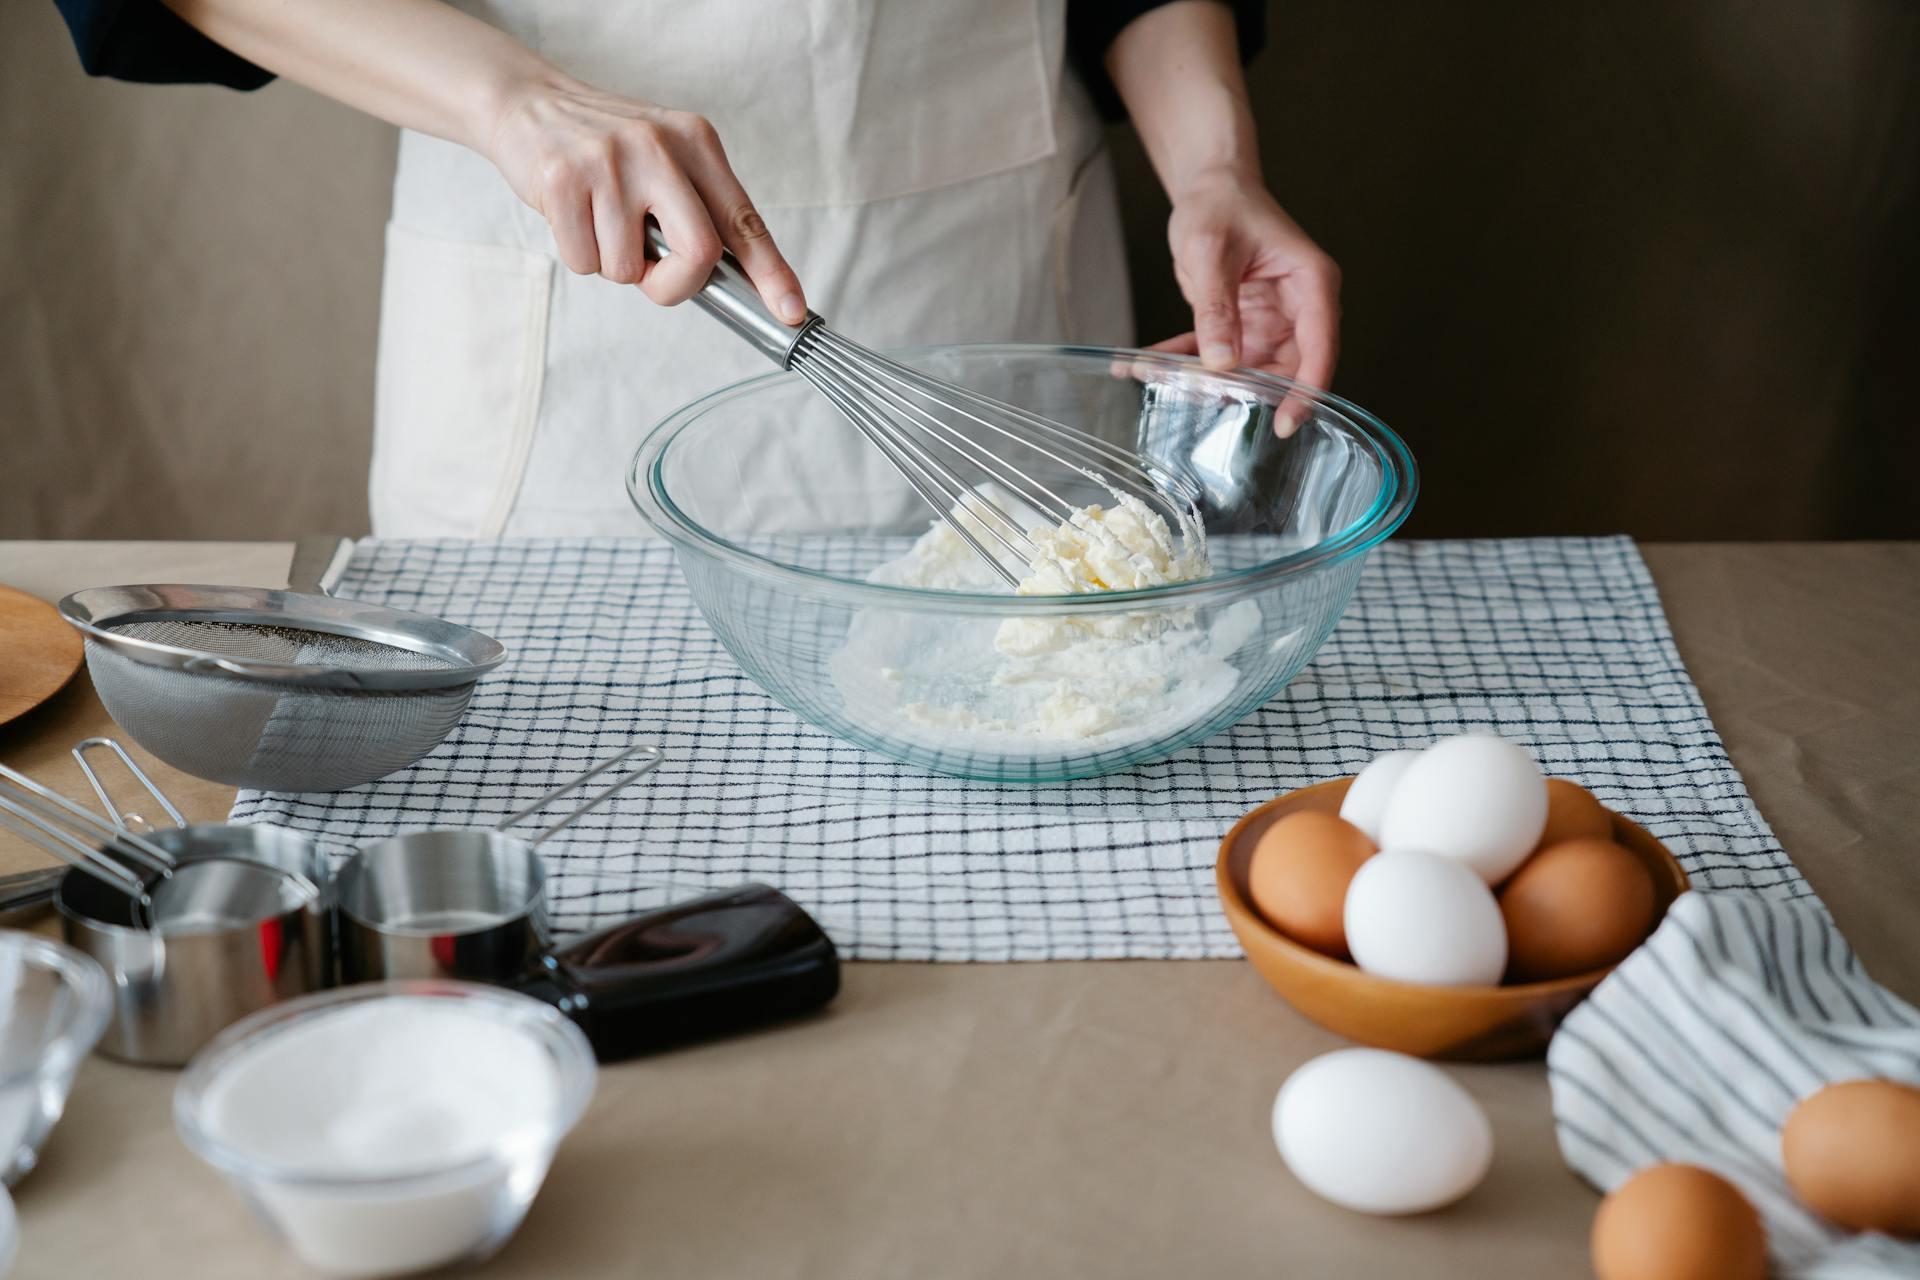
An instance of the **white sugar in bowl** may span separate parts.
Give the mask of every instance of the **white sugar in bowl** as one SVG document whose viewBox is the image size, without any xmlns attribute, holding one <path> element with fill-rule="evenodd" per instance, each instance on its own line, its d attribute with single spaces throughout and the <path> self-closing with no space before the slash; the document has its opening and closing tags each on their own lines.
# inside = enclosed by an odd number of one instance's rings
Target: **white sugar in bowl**
<svg viewBox="0 0 1920 1280">
<path fill-rule="evenodd" d="M 330 1275 L 360 1277 L 400 1275 L 488 1257 L 516 1231 L 547 1173 L 556 1148 L 581 1115 L 594 1088 L 596 1066 L 587 1038 L 561 1014 L 537 1000 L 492 987 L 438 981 L 358 985 L 289 1001 L 237 1023 L 193 1059 L 175 1091 L 175 1124 L 190 1149 L 222 1172 L 305 1265 Z"/>
</svg>

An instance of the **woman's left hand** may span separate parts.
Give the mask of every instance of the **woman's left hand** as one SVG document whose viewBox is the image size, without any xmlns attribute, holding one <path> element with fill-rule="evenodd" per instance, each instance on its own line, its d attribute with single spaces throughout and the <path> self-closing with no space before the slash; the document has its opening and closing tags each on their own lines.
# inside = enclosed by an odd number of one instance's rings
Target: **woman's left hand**
<svg viewBox="0 0 1920 1280">
<path fill-rule="evenodd" d="M 1194 329 L 1159 343 L 1151 349 L 1198 356 L 1209 368 L 1253 367 L 1324 389 L 1330 382 L 1338 356 L 1340 269 L 1281 208 L 1257 177 L 1232 169 L 1219 169 L 1192 177 L 1176 195 L 1168 231 L 1176 279 L 1194 314 Z"/>
</svg>

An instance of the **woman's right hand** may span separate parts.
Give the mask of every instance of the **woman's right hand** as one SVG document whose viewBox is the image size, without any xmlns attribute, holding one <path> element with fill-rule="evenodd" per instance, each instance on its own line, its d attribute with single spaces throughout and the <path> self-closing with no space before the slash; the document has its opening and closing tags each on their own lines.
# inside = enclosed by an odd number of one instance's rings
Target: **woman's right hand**
<svg viewBox="0 0 1920 1280">
<path fill-rule="evenodd" d="M 700 116 L 601 91 L 574 81 L 530 86 L 505 96 L 483 150 L 522 199 L 549 222 L 562 260 L 571 270 L 637 286 L 655 303 L 672 306 L 688 299 L 704 284 L 724 248 L 733 252 L 774 314 L 792 325 L 807 315 L 803 290 L 728 162 L 715 127 Z M 652 215 L 673 252 L 665 259 L 649 260 L 645 245 L 645 220 Z"/>
<path fill-rule="evenodd" d="M 244 58 L 387 121 L 471 147 L 491 160 L 521 198 L 549 221 L 562 259 L 573 271 L 640 286 L 653 301 L 671 306 L 692 296 L 708 277 L 724 246 L 735 254 L 774 314 L 796 324 L 806 317 L 802 288 L 734 174 L 711 123 L 697 116 L 594 89 L 555 68 L 508 34 L 441 0 L 303 0 L 263 5 L 257 0 L 163 0 L 184 21 Z M 650 262 L 645 251 L 645 220 L 654 216 L 672 252 L 665 262 Z"/>
</svg>

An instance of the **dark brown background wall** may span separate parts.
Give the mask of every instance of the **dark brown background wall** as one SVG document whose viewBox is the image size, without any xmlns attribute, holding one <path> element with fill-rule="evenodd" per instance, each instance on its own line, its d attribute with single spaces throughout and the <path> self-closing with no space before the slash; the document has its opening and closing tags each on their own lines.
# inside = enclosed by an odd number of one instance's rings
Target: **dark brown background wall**
<svg viewBox="0 0 1920 1280">
<path fill-rule="evenodd" d="M 1336 386 L 1408 436 L 1425 474 L 1412 532 L 1431 536 L 1626 531 L 1645 538 L 1920 537 L 1920 83 L 1920 9 L 1904 0 L 1708 0 L 1588 5 L 1292 0 L 1271 6 L 1272 42 L 1251 73 L 1271 184 L 1346 269 L 1345 355 Z M 0 13 L 0 536 L 265 537 L 329 528 L 362 529 L 379 245 L 393 147 L 390 131 L 285 85 L 244 100 L 217 89 L 155 89 L 88 81 L 75 67 L 51 3 L 17 0 Z M 1165 264 L 1163 203 L 1130 138 L 1118 131 L 1143 336 L 1185 327 Z"/>
</svg>

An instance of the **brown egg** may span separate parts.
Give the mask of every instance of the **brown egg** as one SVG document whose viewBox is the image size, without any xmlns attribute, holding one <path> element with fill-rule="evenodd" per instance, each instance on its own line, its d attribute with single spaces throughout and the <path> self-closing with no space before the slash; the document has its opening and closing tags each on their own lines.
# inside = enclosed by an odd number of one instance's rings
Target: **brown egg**
<svg viewBox="0 0 1920 1280">
<path fill-rule="evenodd" d="M 1595 1215 L 1591 1238 L 1592 1264 L 1599 1280 L 1764 1280 L 1767 1269 L 1765 1233 L 1757 1212 L 1736 1187 L 1710 1171 L 1691 1165 L 1665 1163 L 1643 1169 L 1608 1195 Z"/>
<path fill-rule="evenodd" d="M 1647 869 L 1632 852 L 1610 841 L 1585 838 L 1555 844 L 1534 854 L 1503 886 L 1497 895 L 1508 934 L 1508 982 L 1529 982 L 1581 974 L 1616 963 L 1634 949 L 1649 933 L 1655 912 L 1654 886 Z"/>
<path fill-rule="evenodd" d="M 1566 779 L 1551 778 L 1547 780 L 1548 812 L 1545 830 L 1535 847 L 1540 850 L 1569 840 L 1584 838 L 1609 839 L 1612 833 L 1612 820 L 1606 809 L 1583 787 Z"/>
<path fill-rule="evenodd" d="M 1348 959 L 1343 920 L 1346 889 L 1359 865 L 1376 851 L 1369 838 L 1356 827 L 1328 812 L 1297 811 L 1282 818 L 1264 831 L 1255 847 L 1249 871 L 1249 891 L 1255 906 L 1274 926 L 1298 942 L 1330 956 Z"/>
<path fill-rule="evenodd" d="M 1781 1129 L 1783 1172 L 1796 1195 L 1815 1212 L 1844 1228 L 1920 1238 L 1920 1089 L 1889 1080 L 1863 1079 L 1826 1086 L 1797 1105 Z"/>
</svg>

